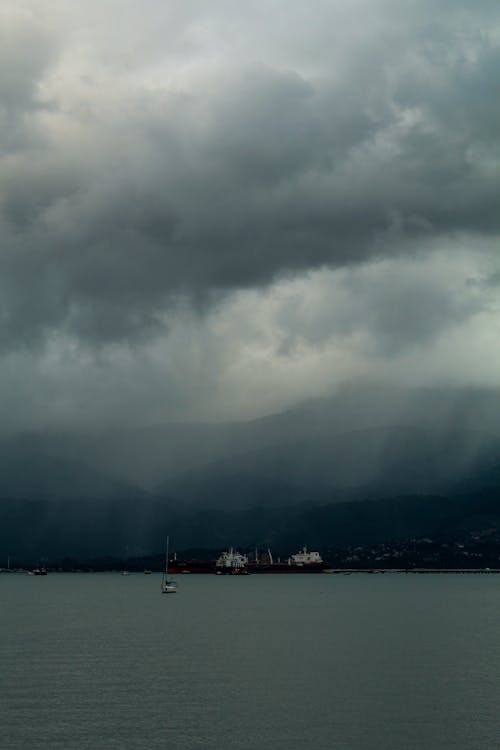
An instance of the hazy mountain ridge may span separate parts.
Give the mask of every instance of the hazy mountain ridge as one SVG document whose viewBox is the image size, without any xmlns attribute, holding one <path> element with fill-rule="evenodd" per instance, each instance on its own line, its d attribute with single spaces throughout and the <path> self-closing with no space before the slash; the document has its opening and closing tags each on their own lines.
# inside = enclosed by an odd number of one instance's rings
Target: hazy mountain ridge
<svg viewBox="0 0 500 750">
<path fill-rule="evenodd" d="M 375 428 L 269 445 L 257 450 L 234 453 L 229 457 L 193 468 L 169 479 L 150 492 L 130 483 L 106 475 L 101 469 L 74 458 L 32 453 L 32 444 L 25 446 L 23 451 L 11 449 L 0 454 L 0 496 L 13 498 L 82 500 L 91 499 L 144 499 L 158 497 L 174 498 L 180 505 L 229 508 L 264 506 L 285 506 L 306 501 L 315 502 L 416 493 L 425 494 L 474 490 L 500 484 L 500 439 L 477 432 L 434 431 L 416 427 L 396 426 Z"/>
<path fill-rule="evenodd" d="M 288 504 L 281 501 L 288 487 L 291 499 L 296 502 L 386 496 L 411 493 L 422 494 L 455 492 L 459 489 L 481 489 L 483 476 L 489 476 L 485 486 L 500 484 L 500 473 L 496 474 L 494 469 L 500 456 L 500 439 L 479 433 L 453 434 L 447 431 L 438 433 L 420 428 L 399 426 L 379 429 L 360 430 L 309 441 L 291 442 L 236 456 L 175 477 L 158 488 L 157 492 L 196 505 L 231 507 L 251 506 L 257 502 L 267 505 Z"/>
<path fill-rule="evenodd" d="M 346 396 L 312 402 L 284 413 L 249 422 L 210 425 L 162 425 L 144 429 L 95 435 L 26 435 L 0 441 L 0 554 L 72 555 L 85 556 L 113 554 L 127 556 L 162 550 L 167 533 L 179 548 L 264 544 L 288 549 L 303 544 L 326 544 L 376 533 L 388 537 L 420 532 L 438 525 L 453 529 L 458 511 L 482 524 L 479 503 L 495 503 L 500 491 L 500 441 L 494 430 L 498 423 L 498 399 L 495 393 L 458 393 L 453 400 L 449 393 L 416 391 L 403 409 L 403 396 L 382 391 L 384 398 L 354 390 Z M 164 479 L 154 491 L 148 491 L 131 480 L 140 476 Z"/>
<path fill-rule="evenodd" d="M 83 463 L 107 477 L 152 491 L 185 474 L 199 471 L 219 462 L 238 464 L 246 455 L 262 453 L 260 460 L 265 460 L 265 452 L 273 449 L 277 460 L 286 445 L 314 444 L 338 435 L 356 434 L 365 431 L 390 430 L 399 425 L 411 429 L 423 429 L 431 435 L 437 435 L 444 447 L 444 436 L 467 436 L 472 452 L 480 443 L 500 434 L 500 401 L 495 390 L 460 389 L 456 390 L 373 388 L 359 386 L 342 388 L 335 396 L 310 401 L 291 409 L 254 420 L 214 424 L 204 423 L 177 423 L 86 433 L 34 433 L 0 439 L 0 454 L 21 457 L 51 456 Z M 299 465 L 310 452 L 306 445 L 298 455 Z M 248 474 L 248 467 L 242 466 L 238 473 Z M 284 475 L 279 481 L 289 481 Z M 343 448 L 339 440 L 338 451 Z"/>
<path fill-rule="evenodd" d="M 57 457 L 41 454 L 36 455 L 4 453 L 0 457 L 0 496 L 16 499 L 35 500 L 54 500 L 59 499 L 72 502 L 90 499 L 144 499 L 148 494 L 142 489 L 107 476 L 97 469 L 77 460 Z"/>
<path fill-rule="evenodd" d="M 42 559 L 53 561 L 67 557 L 83 559 L 108 556 L 125 558 L 160 553 L 164 547 L 166 536 L 170 536 L 172 551 L 193 548 L 223 549 L 230 546 L 271 548 L 276 555 L 287 555 L 305 544 L 325 550 L 331 550 L 351 544 L 373 544 L 418 536 L 446 536 L 450 538 L 465 532 L 500 526 L 500 494 L 495 491 L 457 496 L 408 496 L 314 506 L 305 504 L 284 508 L 255 508 L 230 512 L 216 509 L 181 511 L 173 505 L 165 505 L 158 501 L 143 503 L 109 501 L 100 503 L 70 504 L 60 501 L 0 503 L 0 548 L 5 559 L 9 553 L 12 563 Z"/>
</svg>

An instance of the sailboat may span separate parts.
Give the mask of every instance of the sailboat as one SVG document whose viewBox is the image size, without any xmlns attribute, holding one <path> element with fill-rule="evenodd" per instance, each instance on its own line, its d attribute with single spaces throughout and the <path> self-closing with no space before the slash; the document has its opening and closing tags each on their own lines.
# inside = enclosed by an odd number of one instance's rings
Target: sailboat
<svg viewBox="0 0 500 750">
<path fill-rule="evenodd" d="M 165 570 L 162 576 L 161 589 L 161 593 L 177 593 L 177 586 L 176 582 L 168 579 L 168 561 L 169 541 L 169 537 L 167 537 L 166 558 L 165 566 Z"/>
</svg>

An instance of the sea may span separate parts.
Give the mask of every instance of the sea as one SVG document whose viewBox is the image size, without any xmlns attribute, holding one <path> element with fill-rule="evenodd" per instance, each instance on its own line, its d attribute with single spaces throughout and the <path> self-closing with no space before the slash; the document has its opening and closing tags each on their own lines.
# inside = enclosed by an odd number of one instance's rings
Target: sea
<svg viewBox="0 0 500 750">
<path fill-rule="evenodd" d="M 160 594 L 160 575 L 105 573 L 86 574 L 52 573 L 44 577 L 0 573 L 0 748 L 7 750 L 329 750 L 498 750 L 500 743 L 500 575 L 441 574 L 263 575 L 240 576 L 178 575 L 178 593 Z"/>
</svg>

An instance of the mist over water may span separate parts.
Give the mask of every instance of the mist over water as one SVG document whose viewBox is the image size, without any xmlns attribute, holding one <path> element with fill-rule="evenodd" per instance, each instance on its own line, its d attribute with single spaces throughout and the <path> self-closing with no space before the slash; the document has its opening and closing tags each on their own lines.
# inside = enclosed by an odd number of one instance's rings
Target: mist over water
<svg viewBox="0 0 500 750">
<path fill-rule="evenodd" d="M 435 576 L 387 575 L 316 576 L 182 577 L 176 596 L 161 596 L 157 575 L 51 575 L 43 579 L 17 575 L 0 576 L 2 615 L 0 619 L 0 745 L 13 750 L 32 748 L 39 750 L 158 750 L 166 747 L 182 750 L 223 750 L 232 747 L 254 750 L 263 747 L 298 750 L 306 745 L 322 750 L 429 750 L 494 750 L 500 731 L 496 700 L 500 665 L 497 631 L 500 601 L 497 576 Z"/>
</svg>

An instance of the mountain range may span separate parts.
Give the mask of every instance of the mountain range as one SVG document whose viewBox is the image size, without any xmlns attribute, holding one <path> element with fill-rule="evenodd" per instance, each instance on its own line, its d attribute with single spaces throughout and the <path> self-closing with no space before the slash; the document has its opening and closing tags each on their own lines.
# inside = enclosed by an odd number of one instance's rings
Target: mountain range
<svg viewBox="0 0 500 750">
<path fill-rule="evenodd" d="M 457 507 L 469 518 L 480 517 L 480 502 L 494 503 L 500 487 L 500 439 L 496 431 L 500 413 L 496 393 L 461 392 L 452 396 L 436 391 L 403 395 L 382 390 L 376 399 L 361 392 L 306 404 L 291 411 L 248 422 L 214 424 L 171 424 L 94 434 L 35 434 L 5 437 L 0 442 L 0 554 L 66 555 L 131 554 L 161 549 L 166 533 L 176 537 L 177 546 L 211 546 L 246 543 L 313 544 L 366 535 L 371 528 L 390 535 L 424 528 L 421 522 L 455 525 Z M 322 514 L 334 522 L 319 523 Z"/>
</svg>

